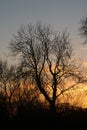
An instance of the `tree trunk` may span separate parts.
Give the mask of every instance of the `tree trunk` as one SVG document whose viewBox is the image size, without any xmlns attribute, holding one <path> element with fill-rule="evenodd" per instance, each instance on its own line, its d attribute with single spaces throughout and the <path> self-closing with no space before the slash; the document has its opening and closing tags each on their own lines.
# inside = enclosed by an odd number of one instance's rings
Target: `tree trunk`
<svg viewBox="0 0 87 130">
<path fill-rule="evenodd" d="M 56 114 L 56 109 L 55 102 L 52 102 L 50 105 L 50 109 L 53 114 Z"/>
</svg>

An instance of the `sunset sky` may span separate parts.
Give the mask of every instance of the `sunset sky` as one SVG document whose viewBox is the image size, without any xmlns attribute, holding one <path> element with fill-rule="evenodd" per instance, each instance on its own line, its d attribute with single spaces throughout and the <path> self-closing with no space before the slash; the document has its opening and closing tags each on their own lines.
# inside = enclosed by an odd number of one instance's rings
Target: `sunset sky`
<svg viewBox="0 0 87 130">
<path fill-rule="evenodd" d="M 45 24 L 49 24 L 57 30 L 61 32 L 66 28 L 67 28 L 67 30 L 70 34 L 70 38 L 72 43 L 75 50 L 75 55 L 76 57 L 80 57 L 84 62 L 87 62 L 87 46 L 82 46 L 81 43 L 83 41 L 79 35 L 79 33 L 78 29 L 80 26 L 80 24 L 79 23 L 81 18 L 87 16 L 87 0 L 0 0 L 0 57 L 1 59 L 7 55 L 8 49 L 7 50 L 8 44 L 13 36 L 13 34 L 15 34 L 21 25 L 21 24 L 26 25 L 30 23 L 35 23 L 38 21 L 40 21 Z M 85 64 L 86 66 L 86 63 Z"/>
</svg>

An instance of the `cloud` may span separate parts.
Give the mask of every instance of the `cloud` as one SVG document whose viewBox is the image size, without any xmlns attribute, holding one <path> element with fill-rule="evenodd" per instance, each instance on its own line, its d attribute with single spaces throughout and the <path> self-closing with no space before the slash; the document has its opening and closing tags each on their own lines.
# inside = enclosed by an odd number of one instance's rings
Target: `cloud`
<svg viewBox="0 0 87 130">
<path fill-rule="evenodd" d="M 80 50 L 87 50 L 87 47 L 81 47 Z"/>
<path fill-rule="evenodd" d="M 87 68 L 87 62 L 84 62 L 82 63 L 83 67 Z"/>
</svg>

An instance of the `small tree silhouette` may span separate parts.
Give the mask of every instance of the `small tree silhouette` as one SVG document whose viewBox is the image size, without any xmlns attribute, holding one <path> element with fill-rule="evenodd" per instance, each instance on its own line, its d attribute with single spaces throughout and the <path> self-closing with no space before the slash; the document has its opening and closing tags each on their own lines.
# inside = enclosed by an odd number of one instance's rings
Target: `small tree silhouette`
<svg viewBox="0 0 87 130">
<path fill-rule="evenodd" d="M 87 17 L 83 17 L 80 22 L 80 26 L 81 25 L 79 29 L 80 33 L 80 35 L 84 38 L 85 38 L 84 44 L 85 43 L 86 45 L 87 41 Z"/>
</svg>

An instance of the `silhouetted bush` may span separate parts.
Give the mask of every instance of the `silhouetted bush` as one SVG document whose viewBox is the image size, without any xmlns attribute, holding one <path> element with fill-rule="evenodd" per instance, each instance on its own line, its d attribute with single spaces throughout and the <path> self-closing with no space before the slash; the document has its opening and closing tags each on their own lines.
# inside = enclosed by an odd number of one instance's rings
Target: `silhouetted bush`
<svg viewBox="0 0 87 130">
<path fill-rule="evenodd" d="M 9 116 L 10 111 L 9 113 L 7 110 L 6 105 L 3 100 L 1 104 L 0 102 L 0 116 L 1 114 L 0 121 L 3 122 L 8 122 L 8 127 L 11 128 L 11 124 L 13 124 L 13 127 L 18 128 L 18 127 L 23 128 L 21 127 L 28 128 L 32 128 L 33 130 L 34 126 L 36 128 L 41 128 L 39 129 L 46 128 L 51 128 L 55 129 L 57 128 L 61 129 L 70 128 L 69 126 L 71 126 L 73 128 L 78 128 L 82 126 L 82 127 L 86 126 L 87 114 L 87 109 L 83 109 L 78 107 L 70 106 L 70 105 L 66 103 L 62 104 L 59 104 L 57 109 L 59 110 L 54 114 L 50 109 L 49 109 L 45 107 L 39 102 L 37 102 L 37 105 L 32 103 L 33 102 L 24 102 L 24 101 L 19 104 L 18 105 L 15 115 L 13 117 Z M 15 102 L 13 106 L 17 106 L 15 105 Z"/>
</svg>

